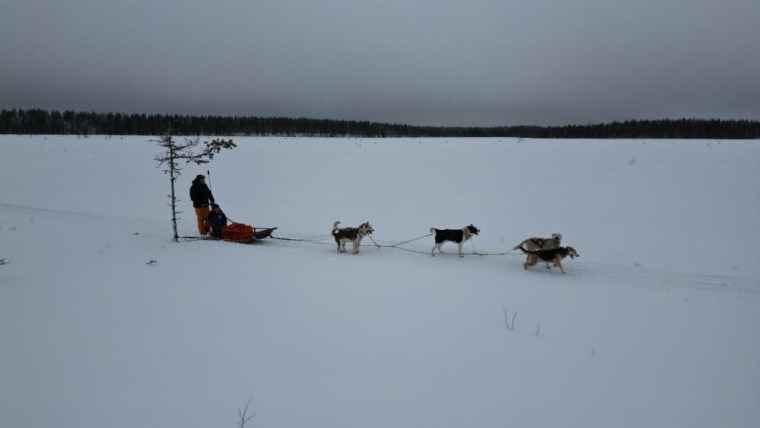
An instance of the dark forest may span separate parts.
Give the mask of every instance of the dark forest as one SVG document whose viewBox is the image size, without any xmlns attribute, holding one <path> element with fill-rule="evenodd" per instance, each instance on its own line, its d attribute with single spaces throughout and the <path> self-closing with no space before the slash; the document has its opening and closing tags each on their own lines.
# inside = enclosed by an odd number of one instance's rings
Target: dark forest
<svg viewBox="0 0 760 428">
<path fill-rule="evenodd" d="M 599 124 L 551 126 L 446 127 L 432 126 L 418 126 L 346 120 L 237 116 L 212 116 L 160 115 L 58 111 L 49 111 L 38 109 L 2 109 L 0 113 L 0 134 L 93 135 L 162 135 L 171 123 L 175 134 L 182 135 L 225 136 L 273 136 L 348 137 L 385 138 L 400 137 L 506 137 L 529 138 L 588 138 L 611 139 L 648 138 L 661 139 L 760 139 L 760 120 L 686 119 L 632 120 Z"/>
</svg>

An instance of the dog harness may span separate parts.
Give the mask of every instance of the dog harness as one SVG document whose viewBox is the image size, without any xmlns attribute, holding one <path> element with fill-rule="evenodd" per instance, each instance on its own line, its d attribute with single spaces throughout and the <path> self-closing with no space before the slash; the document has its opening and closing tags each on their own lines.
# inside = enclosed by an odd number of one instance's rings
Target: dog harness
<svg viewBox="0 0 760 428">
<path fill-rule="evenodd" d="M 468 228 L 466 227 L 463 229 L 462 229 L 464 237 L 464 241 L 468 240 L 470 239 L 472 235 Z"/>
</svg>

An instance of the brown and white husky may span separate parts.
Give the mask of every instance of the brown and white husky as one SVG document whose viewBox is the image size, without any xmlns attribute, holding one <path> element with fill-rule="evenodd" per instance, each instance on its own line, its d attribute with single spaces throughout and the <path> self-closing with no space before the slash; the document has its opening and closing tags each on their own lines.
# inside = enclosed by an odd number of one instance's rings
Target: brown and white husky
<svg viewBox="0 0 760 428">
<path fill-rule="evenodd" d="M 339 221 L 335 221 L 333 226 L 332 233 L 337 245 L 337 249 L 338 253 L 342 253 L 346 252 L 345 246 L 347 242 L 351 241 L 353 246 L 353 254 L 358 254 L 361 241 L 364 236 L 371 234 L 375 231 L 370 224 L 366 222 L 357 227 L 338 228 Z"/>
</svg>

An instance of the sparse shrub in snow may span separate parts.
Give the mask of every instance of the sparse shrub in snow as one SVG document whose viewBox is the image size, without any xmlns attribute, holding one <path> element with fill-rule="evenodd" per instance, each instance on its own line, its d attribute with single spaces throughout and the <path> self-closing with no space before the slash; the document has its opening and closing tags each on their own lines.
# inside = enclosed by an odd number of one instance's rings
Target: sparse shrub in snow
<svg viewBox="0 0 760 428">
<path fill-rule="evenodd" d="M 238 424 L 239 428 L 244 428 L 246 423 L 252 419 L 256 415 L 254 414 L 248 415 L 249 408 L 252 400 L 252 398 L 250 398 L 244 408 L 238 408 L 239 418 Z"/>
<path fill-rule="evenodd" d="M 508 314 L 508 308 L 504 307 L 503 309 L 507 330 L 512 331 L 514 331 L 514 325 L 515 319 L 517 315 L 517 311 L 511 316 L 511 320 Z"/>
</svg>

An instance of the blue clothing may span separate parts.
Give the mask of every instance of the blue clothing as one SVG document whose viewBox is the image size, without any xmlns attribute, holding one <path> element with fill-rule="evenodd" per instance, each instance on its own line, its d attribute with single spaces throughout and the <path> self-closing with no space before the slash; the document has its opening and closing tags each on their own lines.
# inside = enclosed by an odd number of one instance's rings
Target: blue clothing
<svg viewBox="0 0 760 428">
<path fill-rule="evenodd" d="M 221 238 L 221 229 L 227 225 L 227 219 L 225 214 L 219 209 L 218 211 L 216 210 L 211 211 L 208 218 L 209 222 L 211 225 L 211 233 L 213 237 L 218 239 Z"/>
<path fill-rule="evenodd" d="M 209 221 L 213 226 L 218 227 L 222 227 L 227 225 L 227 219 L 225 214 L 221 210 L 217 211 L 212 211 L 209 215 Z"/>
</svg>

